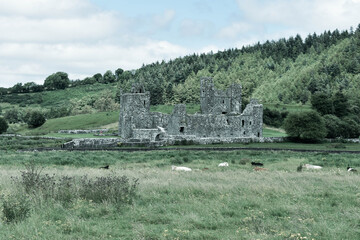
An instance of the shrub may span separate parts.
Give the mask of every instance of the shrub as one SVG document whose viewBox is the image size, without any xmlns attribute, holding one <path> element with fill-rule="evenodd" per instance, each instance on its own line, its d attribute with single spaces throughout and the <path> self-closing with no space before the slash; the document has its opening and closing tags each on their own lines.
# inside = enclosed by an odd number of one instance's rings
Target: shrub
<svg viewBox="0 0 360 240">
<path fill-rule="evenodd" d="M 26 123 L 27 123 L 30 128 L 35 128 L 39 127 L 44 124 L 46 120 L 44 114 L 39 111 L 33 111 L 26 114 L 25 119 L 24 119 Z"/>
<path fill-rule="evenodd" d="M 29 199 L 28 195 L 20 194 L 16 194 L 12 195 L 2 196 L 2 213 L 3 213 L 2 217 L 5 222 L 10 223 L 16 223 L 21 221 L 25 219 L 25 218 L 29 216 L 31 209 L 30 199 Z"/>
<path fill-rule="evenodd" d="M 325 93 L 321 92 L 317 92 L 313 94 L 311 98 L 311 102 L 312 108 L 316 110 L 318 112 L 323 115 L 330 114 L 332 114 L 334 111 L 333 101 L 330 94 Z"/>
<path fill-rule="evenodd" d="M 286 111 L 281 112 L 275 109 L 274 110 L 267 108 L 265 108 L 263 112 L 263 120 L 264 124 L 271 126 L 277 127 L 281 127 L 283 123 L 284 120 L 288 114 L 288 112 Z"/>
<path fill-rule="evenodd" d="M 0 117 L 0 134 L 1 134 L 7 131 L 8 127 L 9 127 L 8 124 L 4 118 Z"/>
<path fill-rule="evenodd" d="M 330 114 L 328 114 L 323 116 L 325 122 L 326 130 L 327 128 L 327 133 L 326 137 L 329 138 L 334 138 L 339 137 L 341 136 L 341 132 L 342 122 L 337 116 Z"/>
<path fill-rule="evenodd" d="M 94 202 L 99 203 L 106 201 L 112 202 L 118 204 L 126 203 L 127 204 L 131 204 L 136 194 L 136 188 L 138 185 L 138 179 L 134 179 L 132 183 L 129 178 L 125 176 L 120 177 L 116 176 L 98 177 L 94 179 L 90 179 L 89 180 L 87 176 L 83 176 L 80 180 L 80 186 L 79 191 L 80 197 L 84 199 L 91 200 Z"/>
<path fill-rule="evenodd" d="M 18 109 L 14 108 L 9 110 L 8 110 L 4 113 L 4 117 L 7 121 L 9 123 L 17 123 L 22 121 L 22 115 L 20 111 Z"/>
<path fill-rule="evenodd" d="M 120 177 L 116 176 L 98 177 L 94 179 L 90 179 L 86 176 L 82 176 L 79 180 L 73 177 L 63 176 L 58 179 L 54 175 L 50 176 L 47 174 L 41 174 L 43 168 L 36 165 L 34 160 L 32 160 L 25 165 L 26 170 L 21 172 L 21 178 L 14 178 L 15 183 L 18 183 L 22 189 L 24 193 L 32 196 L 33 201 L 38 201 L 52 199 L 60 202 L 64 204 L 70 203 L 77 199 L 83 199 L 90 200 L 97 203 L 101 203 L 105 201 L 113 203 L 117 206 L 121 206 L 123 204 L 131 204 L 136 194 L 136 189 L 138 185 L 138 179 L 131 180 L 125 176 Z"/>
<path fill-rule="evenodd" d="M 324 138 L 327 133 L 324 120 L 316 111 L 307 111 L 309 112 L 290 113 L 284 122 L 284 128 L 288 135 L 295 140 L 306 142 L 315 142 L 320 140 Z"/>
</svg>

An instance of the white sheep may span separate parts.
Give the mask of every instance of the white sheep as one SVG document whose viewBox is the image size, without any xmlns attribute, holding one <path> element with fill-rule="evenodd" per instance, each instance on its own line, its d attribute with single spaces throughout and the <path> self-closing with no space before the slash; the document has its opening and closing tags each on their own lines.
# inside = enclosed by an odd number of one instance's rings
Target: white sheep
<svg viewBox="0 0 360 240">
<path fill-rule="evenodd" d="M 303 166 L 307 169 L 322 169 L 322 167 L 320 166 L 308 164 L 306 164 Z"/>
<path fill-rule="evenodd" d="M 192 171 L 192 169 L 187 167 L 177 166 L 172 166 L 172 171 Z"/>
<path fill-rule="evenodd" d="M 219 164 L 218 167 L 228 167 L 229 166 L 228 162 L 223 162 Z"/>
</svg>

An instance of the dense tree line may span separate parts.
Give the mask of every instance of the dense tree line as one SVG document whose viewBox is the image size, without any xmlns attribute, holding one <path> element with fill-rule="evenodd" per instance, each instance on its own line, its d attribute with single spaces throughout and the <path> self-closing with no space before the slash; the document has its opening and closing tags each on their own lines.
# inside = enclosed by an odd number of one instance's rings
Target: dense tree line
<svg viewBox="0 0 360 240">
<path fill-rule="evenodd" d="M 127 71 L 119 68 L 113 72 L 109 70 L 103 74 L 97 73 L 82 80 L 69 80 L 67 74 L 62 72 L 54 73 L 45 79 L 44 85 L 38 85 L 34 83 L 17 84 L 6 91 L 14 93 L 25 93 L 59 89 L 97 83 L 117 85 L 118 91 L 129 91 L 133 82 L 142 82 L 151 94 L 151 104 L 199 103 L 200 76 L 213 76 L 216 87 L 222 89 L 226 88 L 233 83 L 241 83 L 243 88 L 243 97 L 246 101 L 253 97 L 269 103 L 309 103 L 313 94 L 317 92 L 325 92 L 333 95 L 337 91 L 342 90 L 343 94 L 348 97 L 350 102 L 355 104 L 356 99 L 360 99 L 359 89 L 360 85 L 360 23 L 355 31 L 326 31 L 321 34 L 310 34 L 304 39 L 299 35 L 287 39 L 283 38 L 276 41 L 268 41 L 237 49 L 229 49 L 215 53 L 199 54 L 194 54 L 167 61 L 157 62 L 143 66 L 137 70 Z M 7 101 L 4 97 L 4 89 L 0 89 L 0 99 Z"/>
</svg>

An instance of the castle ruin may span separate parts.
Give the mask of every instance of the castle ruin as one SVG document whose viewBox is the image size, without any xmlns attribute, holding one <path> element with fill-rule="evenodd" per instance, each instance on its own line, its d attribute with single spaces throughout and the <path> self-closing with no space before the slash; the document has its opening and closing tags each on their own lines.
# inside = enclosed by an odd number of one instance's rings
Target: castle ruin
<svg viewBox="0 0 360 240">
<path fill-rule="evenodd" d="M 186 106 L 182 104 L 175 105 L 172 114 L 167 114 L 156 112 L 150 112 L 150 94 L 141 84 L 134 84 L 130 93 L 125 93 L 121 94 L 120 103 L 119 134 L 123 142 L 142 143 L 163 143 L 159 145 L 173 144 L 176 141 L 190 140 L 196 143 L 235 142 L 239 142 L 245 139 L 257 139 L 262 138 L 263 106 L 257 100 L 252 99 L 243 112 L 241 108 L 241 86 L 236 84 L 224 91 L 215 89 L 212 78 L 201 78 L 200 100 L 201 106 L 201 113 L 191 114 L 186 114 Z"/>
</svg>

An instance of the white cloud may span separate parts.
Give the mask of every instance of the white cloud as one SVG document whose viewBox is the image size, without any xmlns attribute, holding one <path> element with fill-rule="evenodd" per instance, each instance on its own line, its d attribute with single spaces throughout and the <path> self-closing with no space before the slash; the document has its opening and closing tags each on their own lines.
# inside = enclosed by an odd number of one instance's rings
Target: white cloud
<svg viewBox="0 0 360 240">
<path fill-rule="evenodd" d="M 16 17 L 0 17 L 0 32 L 5 33 L 0 35 L 0 42 L 53 42 L 76 41 L 80 40 L 89 41 L 102 39 L 113 35 L 113 31 L 118 26 L 116 18 L 112 14 L 104 13 L 99 13 L 81 18 L 36 19 L 14 16 Z"/>
<path fill-rule="evenodd" d="M 311 33 L 316 32 L 320 33 L 325 30 L 336 29 L 349 29 L 350 26 L 356 26 L 360 21 L 360 16 L 359 12 L 360 8 L 360 0 L 299 0 L 295 1 L 281 0 L 268 1 L 260 0 L 256 0 L 248 1 L 238 0 L 238 4 L 241 10 L 244 15 L 245 21 L 254 25 L 267 25 L 276 24 L 299 31 Z"/>
<path fill-rule="evenodd" d="M 113 71 L 118 68 L 129 69 L 139 68 L 143 63 L 148 64 L 156 61 L 167 60 L 191 53 L 188 49 L 165 41 L 152 40 L 145 34 L 151 31 L 168 28 L 172 22 L 176 13 L 172 10 L 167 10 L 161 13 L 148 16 L 143 19 L 126 17 L 114 12 L 103 11 L 90 4 L 87 0 L 40 0 L 24 1 L 18 0 L 6 1 L 0 0 L 0 32 L 4 33 L 0 35 L 0 86 L 10 87 L 19 82 L 28 82 L 33 81 L 39 84 L 43 84 L 45 78 L 52 73 L 59 71 L 67 72 L 70 78 L 74 79 L 92 75 L 98 72 L 103 73 L 109 69 Z M 139 30 L 143 25 L 147 29 L 144 34 Z"/>
<path fill-rule="evenodd" d="M 1 16 L 10 16 L 14 15 L 19 16 L 35 18 L 62 18 L 72 16 L 86 15 L 90 12 L 93 12 L 97 9 L 86 0 L 22 0 L 0 0 L 0 12 Z"/>
<path fill-rule="evenodd" d="M 148 64 L 157 61 L 173 59 L 179 56 L 190 54 L 190 50 L 174 44 L 164 41 L 154 41 L 148 40 L 142 46 L 123 47 L 118 45 L 97 43 L 98 44 L 79 44 L 75 43 L 59 44 L 25 44 L 21 43 L 13 44 L 0 44 L 0 80 L 1 86 L 10 87 L 18 82 L 33 81 L 39 84 L 43 84 L 45 78 L 52 73 L 59 71 L 63 71 L 69 73 L 69 77 L 73 79 L 82 78 L 86 76 L 91 76 L 98 72 L 103 73 L 109 69 L 113 71 L 120 67 L 124 69 L 138 69 L 143 63 Z"/>
</svg>

